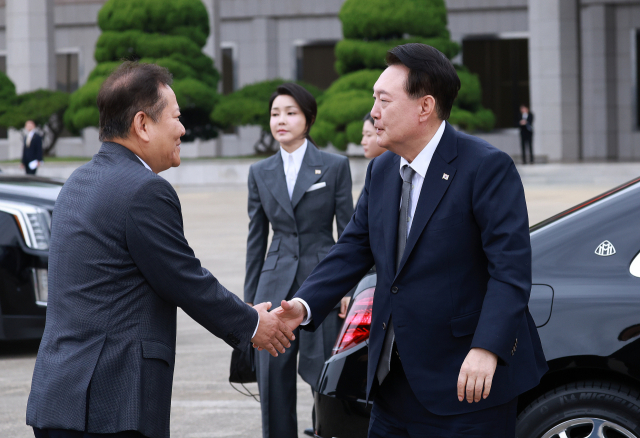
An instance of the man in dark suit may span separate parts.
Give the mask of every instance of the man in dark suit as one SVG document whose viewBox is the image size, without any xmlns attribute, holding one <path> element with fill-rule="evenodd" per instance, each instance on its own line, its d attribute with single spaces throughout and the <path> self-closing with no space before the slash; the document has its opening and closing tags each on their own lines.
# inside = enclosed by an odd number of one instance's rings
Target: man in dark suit
<svg viewBox="0 0 640 438">
<path fill-rule="evenodd" d="M 534 116 L 526 105 L 521 105 L 520 110 L 521 118 L 520 116 L 519 124 L 521 140 L 522 158 L 523 164 L 527 164 L 527 159 L 526 155 L 528 149 L 529 157 L 530 157 L 529 161 L 532 165 L 534 162 L 534 158 L 532 150 L 533 128 L 533 124 Z"/>
<path fill-rule="evenodd" d="M 36 126 L 34 121 L 30 120 L 25 123 L 25 128 L 26 134 L 23 141 L 23 152 L 21 162 L 21 167 L 23 167 L 28 175 L 35 175 L 38 167 L 43 160 L 42 138 L 35 130 Z"/>
<path fill-rule="evenodd" d="M 215 335 L 235 348 L 248 348 L 251 341 L 274 354 L 282 352 L 294 335 L 274 315 L 267 312 L 271 304 L 261 304 L 252 308 L 222 286 L 211 273 L 202 267 L 184 237 L 180 202 L 172 186 L 156 173 L 180 165 L 180 137 L 186 132 L 179 120 L 180 112 L 167 70 L 156 65 L 125 62 L 105 81 L 98 95 L 102 147 L 89 163 L 77 169 L 66 182 L 57 199 L 53 215 L 49 263 L 49 297 L 46 325 L 36 362 L 27 409 L 27 424 L 33 426 L 36 437 L 62 438 L 81 437 L 168 437 L 176 336 L 176 312 L 178 306 Z"/>
<path fill-rule="evenodd" d="M 374 400 L 369 431 L 369 437 L 472 437 L 499 438 L 514 437 L 517 396 L 536 385 L 547 368 L 535 325 L 527 309 L 531 283 L 531 254 L 525 198 L 520 178 L 510 157 L 482 140 L 456 131 L 446 120 L 461 84 L 453 66 L 443 54 L 426 44 L 408 44 L 394 48 L 387 55 L 388 66 L 374 86 L 375 102 L 372 111 L 379 145 L 390 151 L 370 161 L 363 193 L 353 217 L 336 245 L 315 269 L 291 301 L 283 301 L 277 312 L 293 327 L 302 322 L 311 331 L 375 262 L 378 274 L 370 332 L 367 395 Z"/>
</svg>

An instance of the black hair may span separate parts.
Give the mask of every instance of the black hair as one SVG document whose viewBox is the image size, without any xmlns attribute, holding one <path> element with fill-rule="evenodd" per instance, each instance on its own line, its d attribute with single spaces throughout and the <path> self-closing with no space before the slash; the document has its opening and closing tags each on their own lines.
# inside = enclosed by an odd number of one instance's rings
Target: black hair
<svg viewBox="0 0 640 438">
<path fill-rule="evenodd" d="M 295 83 L 288 82 L 278 86 L 276 90 L 272 95 L 269 101 L 269 111 L 271 111 L 275 98 L 281 95 L 287 95 L 292 97 L 296 102 L 305 116 L 306 122 L 305 138 L 315 144 L 309 134 L 309 132 L 316 119 L 317 113 L 317 104 L 313 95 L 303 87 Z"/>
<path fill-rule="evenodd" d="M 155 122 L 158 121 L 167 103 L 161 93 L 161 86 L 170 86 L 172 82 L 172 75 L 166 68 L 153 64 L 142 64 L 131 61 L 125 61 L 107 78 L 101 87 L 97 99 L 99 114 L 99 138 L 101 142 L 117 138 L 128 138 L 130 131 L 131 125 L 136 114 L 141 110 Z"/>
<path fill-rule="evenodd" d="M 401 64 L 409 68 L 409 74 L 405 86 L 406 93 L 413 98 L 418 98 L 428 95 L 433 96 L 436 102 L 436 109 L 438 117 L 442 120 L 448 119 L 455 99 L 460 88 L 460 80 L 453 65 L 445 55 L 433 47 L 418 43 L 410 43 L 395 47 L 386 53 L 386 62 L 388 66 Z"/>
<path fill-rule="evenodd" d="M 372 124 L 374 124 L 374 119 L 372 117 L 370 112 L 368 112 L 363 118 L 363 122 L 369 121 Z"/>
</svg>

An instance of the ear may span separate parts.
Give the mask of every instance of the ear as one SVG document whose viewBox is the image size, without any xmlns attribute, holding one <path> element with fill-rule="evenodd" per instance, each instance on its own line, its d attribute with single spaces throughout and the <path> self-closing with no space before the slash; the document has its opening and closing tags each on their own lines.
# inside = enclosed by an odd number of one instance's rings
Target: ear
<svg viewBox="0 0 640 438">
<path fill-rule="evenodd" d="M 420 99 L 420 109 L 419 118 L 421 122 L 425 122 L 437 114 L 436 107 L 436 103 L 435 98 L 431 95 L 426 95 Z"/>
<path fill-rule="evenodd" d="M 150 140 L 149 125 L 149 118 L 144 112 L 140 111 L 135 114 L 132 124 L 131 128 L 133 132 L 139 139 L 145 143 L 148 143 Z"/>
</svg>

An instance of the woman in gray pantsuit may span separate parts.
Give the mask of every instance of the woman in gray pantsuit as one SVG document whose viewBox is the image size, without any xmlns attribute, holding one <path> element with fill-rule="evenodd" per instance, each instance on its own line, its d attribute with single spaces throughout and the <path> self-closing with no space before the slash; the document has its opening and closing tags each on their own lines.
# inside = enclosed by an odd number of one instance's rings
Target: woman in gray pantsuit
<svg viewBox="0 0 640 438">
<path fill-rule="evenodd" d="M 270 301 L 276 308 L 283 299 L 290 299 L 321 259 L 327 254 L 334 243 L 333 224 L 335 215 L 339 236 L 353 215 L 352 185 L 348 159 L 338 155 L 319 151 L 309 138 L 309 130 L 315 121 L 317 106 L 314 97 L 302 87 L 293 83 L 286 83 L 279 87 L 270 100 L 270 125 L 273 136 L 280 144 L 280 151 L 273 156 L 254 164 L 250 168 L 248 186 L 249 191 L 248 210 L 250 220 L 247 247 L 245 290 L 245 301 L 251 304 Z M 261 399 L 263 438 L 297 438 L 296 389 L 296 355 L 300 351 L 298 373 L 314 389 L 324 362 L 330 355 L 342 322 L 338 316 L 339 308 L 332 313 L 315 333 L 297 331 L 291 349 L 275 358 L 265 351 L 257 352 L 257 376 Z M 272 242 L 267 250 L 270 223 L 273 230 Z"/>
</svg>

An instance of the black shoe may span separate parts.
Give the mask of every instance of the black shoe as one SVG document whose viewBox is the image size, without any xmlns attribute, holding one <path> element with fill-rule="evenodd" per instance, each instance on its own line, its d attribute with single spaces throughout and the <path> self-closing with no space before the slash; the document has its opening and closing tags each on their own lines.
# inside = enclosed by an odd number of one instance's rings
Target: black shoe
<svg viewBox="0 0 640 438">
<path fill-rule="evenodd" d="M 308 428 L 304 430 L 304 434 L 308 436 L 314 437 L 315 435 L 314 430 L 312 428 Z"/>
</svg>

